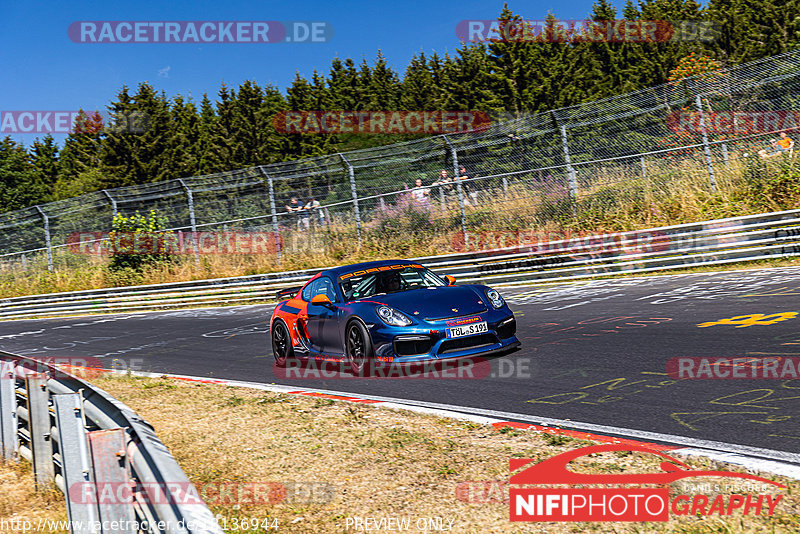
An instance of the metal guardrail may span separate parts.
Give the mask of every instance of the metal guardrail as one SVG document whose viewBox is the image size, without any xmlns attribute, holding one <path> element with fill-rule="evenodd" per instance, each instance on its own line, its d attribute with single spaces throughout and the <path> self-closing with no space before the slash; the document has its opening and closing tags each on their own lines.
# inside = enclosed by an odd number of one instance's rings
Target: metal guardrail
<svg viewBox="0 0 800 534">
<path fill-rule="evenodd" d="M 152 427 L 128 407 L 101 390 L 49 363 L 0 351 L 0 443 L 4 459 L 22 458 L 32 463 L 37 486 L 55 485 L 64 493 L 72 534 L 222 534 L 221 530 L 210 510 L 201 502 L 189 502 L 184 496 L 188 489 L 193 487 L 176 461 L 156 435 Z"/>
<path fill-rule="evenodd" d="M 568 239 L 544 242 L 526 242 L 522 235 L 517 246 L 497 249 L 472 251 L 413 259 L 437 271 L 453 275 L 463 282 L 504 285 L 627 274 L 800 255 L 800 209 L 609 234 L 576 236 Z M 326 269 L 303 270 L 220 279 L 28 296 L 0 299 L 0 319 L 21 319 L 35 317 L 52 317 L 100 313 L 147 311 L 223 304 L 249 304 L 275 300 L 278 291 L 304 283 L 308 278 Z M 480 236 L 472 235 L 467 242 L 480 244 Z"/>
</svg>

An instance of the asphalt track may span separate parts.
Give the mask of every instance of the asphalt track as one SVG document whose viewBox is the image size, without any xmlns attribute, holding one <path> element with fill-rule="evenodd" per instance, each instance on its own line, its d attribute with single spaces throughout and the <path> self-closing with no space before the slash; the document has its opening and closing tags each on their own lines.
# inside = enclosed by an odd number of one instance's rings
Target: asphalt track
<svg viewBox="0 0 800 534">
<path fill-rule="evenodd" d="M 697 325 L 743 315 L 800 312 L 800 268 L 661 276 L 570 283 L 502 290 L 517 316 L 521 350 L 491 360 L 490 376 L 471 379 L 310 378 L 276 378 L 265 324 L 273 306 L 247 306 L 71 318 L 0 322 L 0 349 L 22 355 L 102 358 L 108 368 L 133 366 L 136 370 L 282 384 L 440 403 L 627 428 L 795 453 L 800 449 L 800 380 L 671 380 L 665 371 L 669 359 L 688 356 L 733 357 L 778 355 L 800 357 L 800 314 L 789 313 L 771 324 L 722 324 L 701 328 Z"/>
</svg>

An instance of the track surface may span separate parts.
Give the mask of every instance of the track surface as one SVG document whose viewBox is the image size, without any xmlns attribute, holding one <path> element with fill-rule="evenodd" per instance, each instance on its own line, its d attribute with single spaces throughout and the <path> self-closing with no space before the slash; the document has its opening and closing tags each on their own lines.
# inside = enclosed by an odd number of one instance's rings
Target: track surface
<svg viewBox="0 0 800 534">
<path fill-rule="evenodd" d="M 792 452 L 800 449 L 800 380 L 670 380 L 665 371 L 669 358 L 691 356 L 800 356 L 800 315 L 783 321 L 740 328 L 727 323 L 700 329 L 697 324 L 743 315 L 800 312 L 800 269 L 787 268 L 771 270 L 649 277 L 559 284 L 554 286 L 507 289 L 503 292 L 517 315 L 521 350 L 492 360 L 492 376 L 481 379 L 288 379 L 275 377 L 265 324 L 273 306 L 250 306 L 59 319 L 0 322 L 0 349 L 23 355 L 87 357 L 103 358 L 106 367 L 133 365 L 139 370 L 293 385 L 450 404 L 622 427 Z"/>
</svg>

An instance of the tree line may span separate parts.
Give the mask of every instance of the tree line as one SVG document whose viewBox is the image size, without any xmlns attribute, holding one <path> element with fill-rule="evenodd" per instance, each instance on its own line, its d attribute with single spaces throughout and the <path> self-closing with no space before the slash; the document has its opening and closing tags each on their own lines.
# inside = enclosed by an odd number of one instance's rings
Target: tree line
<svg viewBox="0 0 800 534">
<path fill-rule="evenodd" d="M 334 58 L 327 73 L 314 70 L 309 79 L 298 73 L 286 90 L 248 80 L 234 88 L 223 83 L 213 100 L 205 93 L 199 103 L 182 95 L 170 97 L 145 81 L 134 90 L 124 85 L 107 106 L 109 116 L 146 118 L 142 131 L 106 127 L 97 113 L 86 112 L 60 148 L 49 134 L 26 148 L 7 136 L 0 141 L 0 213 L 102 189 L 212 173 L 392 143 L 415 137 L 408 135 L 367 135 L 361 134 L 295 135 L 276 132 L 271 120 L 277 112 L 291 110 L 464 110 L 511 114 L 531 113 L 583 103 L 667 82 L 672 69 L 690 53 L 707 56 L 727 67 L 796 49 L 800 40 L 800 0 L 710 0 L 706 7 L 693 0 L 628 0 L 620 14 L 608 0 L 596 0 L 589 18 L 596 21 L 623 19 L 634 21 L 711 21 L 713 39 L 705 41 L 551 43 L 532 40 L 497 39 L 484 42 L 465 42 L 451 54 L 417 52 L 401 73 L 388 64 L 379 50 L 374 61 Z M 518 24 L 531 17 L 513 13 L 506 4 L 497 18 L 501 26 Z"/>
</svg>

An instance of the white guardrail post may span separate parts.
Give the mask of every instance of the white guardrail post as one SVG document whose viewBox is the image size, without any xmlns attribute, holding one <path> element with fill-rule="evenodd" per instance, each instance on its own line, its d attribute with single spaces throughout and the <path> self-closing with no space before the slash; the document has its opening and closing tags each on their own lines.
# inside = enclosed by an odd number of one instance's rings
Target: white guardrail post
<svg viewBox="0 0 800 534">
<path fill-rule="evenodd" d="M 139 531 L 132 527 L 135 520 L 134 503 L 101 498 L 103 494 L 107 492 L 106 488 L 111 488 L 115 495 L 119 495 L 118 488 L 132 486 L 128 476 L 127 456 L 125 442 L 125 431 L 121 428 L 89 432 L 88 436 L 93 467 L 92 471 L 94 482 L 94 487 L 97 497 L 100 520 L 102 525 L 110 525 L 114 523 L 123 527 L 115 530 L 103 529 L 103 534 L 135 534 Z M 131 496 L 136 492 L 131 487 Z"/>
<path fill-rule="evenodd" d="M 47 378 L 45 374 L 38 373 L 26 375 L 25 380 L 26 398 L 27 402 L 28 428 L 34 475 L 37 485 L 46 486 L 55 480 L 55 471 L 53 459 L 52 435 L 51 431 L 52 427 L 49 408 L 49 397 L 47 389 Z"/>
<path fill-rule="evenodd" d="M 17 430 L 18 426 L 16 396 L 16 381 L 14 365 L 13 361 L 5 360 L 0 360 L 0 445 L 2 445 L 2 457 L 6 460 L 10 460 L 15 459 L 18 452 Z"/>
<path fill-rule="evenodd" d="M 84 526 L 82 530 L 73 529 L 73 534 L 101 534 L 94 527 L 93 523 L 99 521 L 99 513 L 95 499 L 72 498 L 77 496 L 86 497 L 97 495 L 93 485 L 92 466 L 86 429 L 84 423 L 81 397 L 79 393 L 52 395 L 59 440 L 59 452 L 61 464 L 61 472 L 69 519 Z"/>
</svg>

